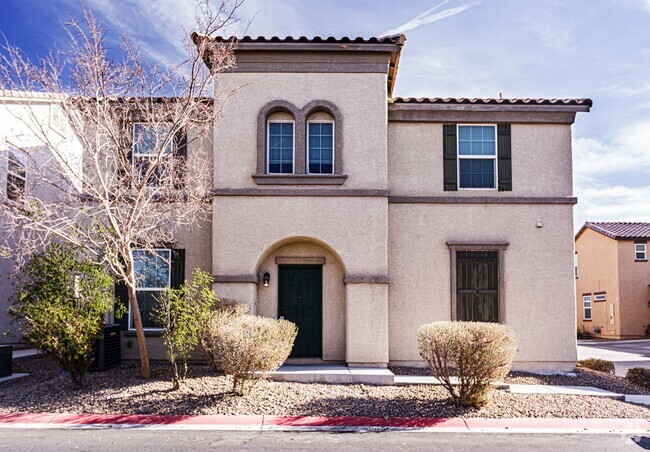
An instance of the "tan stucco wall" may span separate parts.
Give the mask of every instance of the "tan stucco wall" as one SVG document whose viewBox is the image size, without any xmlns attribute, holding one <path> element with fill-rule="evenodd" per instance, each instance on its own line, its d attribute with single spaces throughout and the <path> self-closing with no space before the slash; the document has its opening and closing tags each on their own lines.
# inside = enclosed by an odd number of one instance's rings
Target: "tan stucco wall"
<svg viewBox="0 0 650 452">
<path fill-rule="evenodd" d="M 267 271 L 270 275 L 269 287 L 264 287 L 262 283 L 257 285 L 257 315 L 274 318 L 278 318 L 278 266 L 276 262 L 276 257 L 320 257 L 325 258 L 325 263 L 322 268 L 322 359 L 328 361 L 345 361 L 346 318 L 345 313 L 345 287 L 343 283 L 344 271 L 338 260 L 334 255 L 315 243 L 303 242 L 294 242 L 278 248 L 269 254 L 259 267 L 259 274 L 263 275 Z"/>
<path fill-rule="evenodd" d="M 408 361 L 421 361 L 417 349 L 417 330 L 424 323 L 451 319 L 451 274 L 450 251 L 445 243 L 449 241 L 477 243 L 505 241 L 510 243 L 504 254 L 505 276 L 505 323 L 513 328 L 518 336 L 518 352 L 515 358 L 514 368 L 570 370 L 575 366 L 576 354 L 572 230 L 572 206 L 397 204 L 389 204 L 389 273 L 391 280 L 389 287 L 389 338 L 391 362 Z M 543 228 L 536 228 L 537 221 L 543 222 Z"/>
<path fill-rule="evenodd" d="M 227 90 L 237 88 L 236 92 L 228 101 L 220 119 L 215 126 L 215 187 L 220 188 L 235 188 L 258 187 L 250 176 L 256 172 L 258 114 L 261 108 L 270 101 L 281 99 L 291 102 L 299 109 L 312 101 L 320 99 L 334 103 L 341 112 L 343 124 L 343 173 L 349 175 L 344 188 L 385 189 L 387 185 L 387 166 L 386 151 L 387 145 L 386 124 L 387 120 L 386 75 L 375 73 L 366 74 L 322 73 L 237 73 L 233 74 L 219 74 L 217 87 Z"/>
<path fill-rule="evenodd" d="M 646 337 L 646 325 L 650 324 L 650 286 L 650 262 L 635 261 L 634 240 L 618 240 L 617 244 L 618 258 L 618 271 L 620 283 L 619 292 L 620 297 L 618 315 L 620 333 L 621 337 Z"/>
<path fill-rule="evenodd" d="M 619 313 L 619 282 L 617 241 L 589 229 L 585 229 L 575 242 L 575 247 L 578 258 L 578 278 L 576 278 L 576 309 L 577 329 L 584 329 L 594 335 L 594 327 L 598 327 L 602 330 L 597 336 L 608 337 L 618 337 L 620 333 Z M 592 300 L 592 321 L 584 321 L 583 294 L 591 294 Z M 606 292 L 607 301 L 603 302 L 594 302 L 594 292 Z M 612 325 L 609 318 L 610 305 L 614 305 L 614 324 Z"/>
<path fill-rule="evenodd" d="M 513 190 L 509 192 L 498 192 L 499 197 L 516 196 L 572 196 L 571 129 L 569 125 L 513 124 L 511 129 L 512 149 L 512 172 Z M 388 147 L 389 187 L 392 195 L 430 196 L 451 194 L 443 190 L 443 146 L 442 139 L 443 125 L 436 123 L 416 123 L 390 122 L 388 128 Z M 494 196 L 497 190 L 458 190 L 452 196 Z"/>
</svg>

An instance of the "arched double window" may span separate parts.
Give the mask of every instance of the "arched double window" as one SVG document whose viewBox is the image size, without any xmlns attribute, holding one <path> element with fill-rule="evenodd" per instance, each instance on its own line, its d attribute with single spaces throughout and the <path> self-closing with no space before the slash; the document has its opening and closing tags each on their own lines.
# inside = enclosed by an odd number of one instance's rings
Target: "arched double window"
<svg viewBox="0 0 650 452">
<path fill-rule="evenodd" d="M 337 106 L 327 101 L 313 101 L 299 109 L 289 102 L 278 100 L 269 103 L 263 107 L 258 116 L 258 151 L 257 172 L 253 176 L 258 184 L 285 184 L 341 185 L 347 178 L 342 173 L 342 153 L 341 116 Z"/>
</svg>

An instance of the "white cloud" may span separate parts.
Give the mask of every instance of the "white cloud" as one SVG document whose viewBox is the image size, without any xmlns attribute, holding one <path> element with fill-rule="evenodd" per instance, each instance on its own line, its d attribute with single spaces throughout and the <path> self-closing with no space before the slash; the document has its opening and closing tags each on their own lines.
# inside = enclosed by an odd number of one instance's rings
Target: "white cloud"
<svg viewBox="0 0 650 452">
<path fill-rule="evenodd" d="M 577 138 L 574 142 L 574 158 L 575 192 L 579 199 L 576 209 L 575 225 L 577 229 L 586 221 L 650 221 L 650 121 L 641 121 L 621 131 L 608 142 L 590 138 Z"/>
<path fill-rule="evenodd" d="M 381 36 L 398 34 L 428 24 L 453 16 L 479 4 L 479 1 L 472 1 L 456 7 L 446 9 L 439 12 L 435 12 L 441 7 L 448 3 L 451 0 L 444 0 L 439 4 L 401 25 L 395 28 L 380 34 Z"/>
</svg>

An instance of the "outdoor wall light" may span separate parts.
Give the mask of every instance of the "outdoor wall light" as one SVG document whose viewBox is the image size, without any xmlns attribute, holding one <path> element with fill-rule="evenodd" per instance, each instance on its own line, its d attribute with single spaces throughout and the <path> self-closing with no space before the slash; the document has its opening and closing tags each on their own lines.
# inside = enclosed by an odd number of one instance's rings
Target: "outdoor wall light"
<svg viewBox="0 0 650 452">
<path fill-rule="evenodd" d="M 269 287 L 270 278 L 270 274 L 267 272 L 265 272 L 263 276 L 263 283 L 264 287 Z"/>
</svg>

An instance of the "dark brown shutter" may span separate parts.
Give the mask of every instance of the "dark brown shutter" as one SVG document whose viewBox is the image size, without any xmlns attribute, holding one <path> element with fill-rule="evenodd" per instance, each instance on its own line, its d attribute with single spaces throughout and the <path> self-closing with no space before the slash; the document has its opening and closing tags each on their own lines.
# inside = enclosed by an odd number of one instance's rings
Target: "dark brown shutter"
<svg viewBox="0 0 650 452">
<path fill-rule="evenodd" d="M 497 126 L 498 142 L 498 191 L 512 191 L 512 180 L 511 157 L 511 124 L 500 124 Z"/>
<path fill-rule="evenodd" d="M 443 132 L 444 182 L 444 191 L 455 191 L 458 189 L 457 178 L 457 153 L 456 124 L 445 124 L 443 127 Z"/>
<path fill-rule="evenodd" d="M 124 118 L 119 120 L 120 121 L 119 125 L 120 135 L 118 138 L 119 142 L 118 144 L 119 160 L 117 171 L 120 179 L 125 187 L 130 188 L 131 186 L 131 182 L 129 173 L 133 171 L 132 167 L 133 141 L 133 123 L 129 120 Z"/>
<path fill-rule="evenodd" d="M 184 129 L 177 132 L 174 138 L 174 156 L 175 160 L 174 164 L 175 170 L 174 189 L 180 189 L 184 188 L 185 179 L 187 167 L 186 163 L 187 157 L 187 133 Z"/>
<path fill-rule="evenodd" d="M 172 289 L 178 289 L 184 283 L 185 277 L 185 249 L 172 249 L 171 252 L 171 277 L 170 277 Z"/>
<path fill-rule="evenodd" d="M 117 315 L 114 319 L 115 323 L 119 323 L 122 331 L 128 330 L 128 311 L 129 307 L 128 292 L 126 285 L 120 281 L 116 281 L 114 288 L 114 292 L 116 299 L 115 307 L 122 305 L 126 308 L 123 315 L 118 318 Z"/>
</svg>

